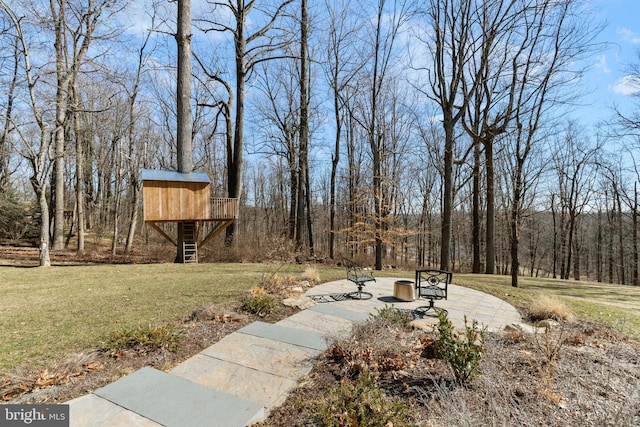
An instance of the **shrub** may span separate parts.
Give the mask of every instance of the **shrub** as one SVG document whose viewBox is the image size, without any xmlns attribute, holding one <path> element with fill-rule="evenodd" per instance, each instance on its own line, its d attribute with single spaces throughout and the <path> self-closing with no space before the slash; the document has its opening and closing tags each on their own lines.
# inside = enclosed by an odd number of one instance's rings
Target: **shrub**
<svg viewBox="0 0 640 427">
<path fill-rule="evenodd" d="M 262 289 L 267 293 L 274 295 L 284 296 L 288 295 L 291 289 L 298 286 L 298 284 L 294 278 L 289 275 L 285 275 L 281 276 L 276 273 L 268 275 L 264 275 L 259 283 L 258 287 Z"/>
<path fill-rule="evenodd" d="M 275 298 L 267 293 L 263 288 L 257 287 L 253 287 L 250 291 L 249 295 L 242 299 L 241 308 L 244 311 L 261 316 L 263 316 L 277 312 L 279 305 Z"/>
<path fill-rule="evenodd" d="M 175 353 L 178 348 L 178 344 L 182 334 L 174 328 L 163 326 L 139 326 L 141 327 L 126 328 L 111 334 L 107 337 L 104 349 L 113 352 L 131 349 L 141 352 L 148 352 L 160 349 L 165 349 Z"/>
<path fill-rule="evenodd" d="M 313 267 L 310 267 L 305 269 L 301 276 L 301 279 L 304 280 L 308 281 L 310 284 L 314 285 L 320 283 L 320 277 L 319 273 L 317 269 Z"/>
<path fill-rule="evenodd" d="M 358 323 L 353 326 L 352 333 L 349 338 L 336 341 L 330 348 L 326 357 L 340 366 L 340 377 L 355 379 L 363 372 L 370 371 L 380 374 L 400 371 L 416 364 L 421 357 L 423 352 L 425 335 L 423 331 L 414 331 L 401 326 L 394 320 L 388 320 L 396 317 L 395 310 L 390 308 L 381 310 L 382 313 L 388 313 L 389 317 L 379 316 L 373 316 L 366 322 Z"/>
<path fill-rule="evenodd" d="M 33 208 L 27 204 L 19 202 L 12 192 L 4 193 L 0 192 L 0 239 L 8 239 L 15 242 L 25 238 L 32 239 L 38 236 L 39 232 L 37 221 L 35 217 Z"/>
<path fill-rule="evenodd" d="M 327 427 L 341 427 L 345 426 L 362 427 L 392 426 L 397 427 L 411 426 L 412 424 L 407 421 L 409 412 L 407 405 L 399 399 L 387 397 L 381 388 L 375 374 L 370 371 L 363 371 L 355 381 L 344 380 L 330 388 L 325 398 L 317 402 L 317 409 L 314 414 L 311 425 Z"/>
<path fill-rule="evenodd" d="M 371 317 L 374 319 L 381 319 L 389 323 L 398 325 L 404 328 L 408 327 L 413 318 L 412 314 L 410 312 L 397 309 L 392 306 L 386 306 L 381 309 L 376 309 L 377 313 Z"/>
<path fill-rule="evenodd" d="M 539 361 L 537 369 L 540 379 L 538 386 L 538 393 L 545 398 L 558 404 L 562 399 L 561 395 L 554 391 L 555 386 L 555 382 L 560 356 L 560 352 L 563 345 L 563 331 L 561 328 L 557 334 L 552 333 L 551 327 L 546 325 L 541 339 L 537 332 L 535 336 L 535 340 L 539 351 L 543 356 L 543 360 Z"/>
<path fill-rule="evenodd" d="M 530 316 L 533 321 L 551 319 L 559 321 L 570 321 L 574 318 L 573 314 L 567 305 L 556 297 L 546 295 L 542 295 L 532 302 L 530 309 Z"/>
<path fill-rule="evenodd" d="M 438 311 L 439 323 L 437 327 L 438 335 L 434 343 L 435 356 L 446 361 L 452 370 L 456 380 L 462 385 L 480 373 L 479 366 L 481 360 L 485 352 L 484 346 L 482 341 L 484 331 L 479 329 L 476 320 L 472 320 L 472 326 L 468 326 L 466 315 L 464 319 L 465 329 L 464 334 L 457 334 L 445 310 Z"/>
</svg>

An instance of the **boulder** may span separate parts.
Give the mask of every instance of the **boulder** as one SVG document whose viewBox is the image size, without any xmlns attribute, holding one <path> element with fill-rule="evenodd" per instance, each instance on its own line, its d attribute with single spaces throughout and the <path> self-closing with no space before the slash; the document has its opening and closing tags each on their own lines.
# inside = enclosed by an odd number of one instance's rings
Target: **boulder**
<svg viewBox="0 0 640 427">
<path fill-rule="evenodd" d="M 316 304 L 312 299 L 306 296 L 300 296 L 296 297 L 288 298 L 282 301 L 282 304 L 289 307 L 293 307 L 302 310 L 315 306 Z"/>
</svg>

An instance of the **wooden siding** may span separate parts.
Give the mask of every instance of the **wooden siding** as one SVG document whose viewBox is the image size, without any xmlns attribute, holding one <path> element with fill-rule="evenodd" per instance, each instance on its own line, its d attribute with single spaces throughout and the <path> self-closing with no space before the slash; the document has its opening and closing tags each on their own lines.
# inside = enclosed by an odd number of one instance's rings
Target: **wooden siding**
<svg viewBox="0 0 640 427">
<path fill-rule="evenodd" d="M 198 220 L 211 220 L 210 184 L 205 182 L 147 181 L 143 181 L 144 221 L 175 221 Z"/>
</svg>

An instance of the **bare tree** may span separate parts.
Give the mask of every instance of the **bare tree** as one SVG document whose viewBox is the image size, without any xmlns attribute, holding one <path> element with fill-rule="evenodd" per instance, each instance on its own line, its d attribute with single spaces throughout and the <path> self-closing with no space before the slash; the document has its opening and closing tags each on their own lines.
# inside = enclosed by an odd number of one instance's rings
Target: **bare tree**
<svg viewBox="0 0 640 427">
<path fill-rule="evenodd" d="M 386 0 L 379 0 L 375 13 L 375 26 L 373 30 L 372 41 L 373 45 L 370 65 L 366 66 L 364 70 L 371 75 L 363 81 L 367 86 L 366 90 L 368 99 L 368 104 L 362 104 L 361 117 L 355 116 L 365 132 L 372 158 L 374 217 L 375 264 L 376 270 L 381 270 L 383 257 L 385 224 L 390 213 L 390 207 L 387 201 L 388 189 L 385 183 L 385 172 L 383 168 L 388 154 L 389 136 L 386 132 L 383 117 L 384 111 L 382 106 L 385 87 L 391 77 L 391 70 L 396 52 L 398 34 L 408 18 L 409 11 L 407 2 L 394 0 L 388 5 Z"/>
<path fill-rule="evenodd" d="M 468 92 L 474 90 L 474 86 L 480 83 L 480 79 L 475 79 L 470 86 L 465 87 L 464 74 L 468 64 L 477 50 L 477 44 L 470 23 L 475 21 L 473 5 L 477 2 L 470 0 L 430 0 L 420 15 L 426 19 L 426 29 L 422 33 L 417 35 L 419 41 L 426 47 L 431 64 L 419 67 L 427 71 L 429 90 L 417 87 L 439 106 L 442 116 L 442 124 L 444 132 L 443 157 L 443 184 L 442 207 L 440 260 L 440 269 L 450 269 L 450 264 L 454 194 L 454 152 L 456 136 L 456 127 L 464 115 L 469 98 L 463 96 L 463 88 Z"/>
<path fill-rule="evenodd" d="M 103 13 L 106 9 L 111 8 L 117 11 L 118 6 L 110 0 L 92 0 L 76 3 L 69 0 L 51 1 L 50 2 L 51 21 L 54 34 L 55 68 L 56 83 L 55 116 L 56 123 L 54 132 L 55 152 L 54 168 L 55 172 L 53 192 L 55 196 L 54 223 L 52 250 L 63 249 L 64 211 L 65 206 L 64 195 L 65 131 L 68 126 L 67 120 L 68 116 L 71 86 L 78 75 L 88 53 L 89 48 L 96 37 L 95 33 L 103 18 Z"/>
<path fill-rule="evenodd" d="M 278 40 L 275 35 L 271 35 L 271 30 L 280 30 L 276 26 L 277 21 L 284 13 L 285 7 L 294 0 L 286 0 L 278 4 L 276 8 L 270 11 L 265 8 L 258 7 L 257 0 L 228 0 L 220 2 L 208 1 L 213 7 L 230 12 L 233 22 L 227 24 L 215 19 L 203 18 L 199 20 L 203 32 L 229 32 L 233 37 L 235 72 L 235 85 L 234 98 L 230 93 L 229 100 L 236 99 L 233 135 L 227 148 L 227 174 L 228 196 L 232 198 L 240 198 L 242 194 L 242 181 L 244 138 L 245 97 L 247 80 L 258 64 L 273 59 L 282 47 L 287 44 L 289 40 Z M 264 25 L 259 25 L 256 30 L 248 34 L 247 21 L 253 9 L 265 19 Z M 226 241 L 229 245 L 233 242 L 237 224 L 233 223 L 226 230 Z M 209 75 L 219 75 L 219 73 L 209 71 Z M 227 83 L 226 88 L 231 89 L 232 85 Z"/>
<path fill-rule="evenodd" d="M 303 231 L 306 224 L 308 228 L 309 255 L 314 256 L 313 236 L 311 226 L 311 201 L 310 192 L 308 155 L 309 149 L 309 108 L 308 69 L 309 65 L 308 56 L 308 9 L 306 0 L 301 0 L 300 27 L 300 51 L 299 58 L 300 70 L 299 85 L 300 107 L 298 169 L 298 187 L 297 216 L 298 220 L 296 226 L 296 250 L 301 251 L 303 247 Z"/>
<path fill-rule="evenodd" d="M 329 18 L 329 28 L 327 34 L 328 39 L 326 43 L 327 53 L 327 60 L 325 64 L 325 74 L 331 88 L 335 128 L 334 147 L 331 160 L 330 191 L 329 213 L 330 217 L 329 232 L 329 255 L 330 259 L 335 259 L 335 236 L 337 231 L 336 222 L 336 186 L 338 169 L 343 141 L 344 123 L 347 113 L 347 104 L 354 91 L 350 87 L 357 74 L 367 61 L 368 57 L 360 58 L 353 53 L 360 50 L 356 47 L 357 36 L 360 26 L 352 17 L 356 13 L 348 7 L 354 3 L 342 2 L 333 5 L 326 1 L 326 6 Z"/>
<path fill-rule="evenodd" d="M 132 249 L 138 217 L 138 215 L 141 193 L 141 183 L 139 179 L 139 168 L 143 162 L 144 156 L 143 148 L 136 144 L 136 125 L 137 121 L 136 112 L 136 108 L 143 75 L 145 71 L 150 54 L 148 51 L 151 32 L 149 31 L 144 38 L 142 43 L 136 53 L 137 61 L 134 80 L 131 88 L 127 90 L 128 100 L 128 117 L 127 134 L 128 146 L 127 157 L 129 166 L 127 170 L 127 176 L 128 186 L 132 191 L 130 202 L 130 209 L 129 228 L 126 241 L 125 253 L 130 253 Z M 152 18 L 152 28 L 155 18 L 155 14 Z"/>
<path fill-rule="evenodd" d="M 580 217 L 591 201 L 596 187 L 594 183 L 598 174 L 600 145 L 593 144 L 578 130 L 577 125 L 570 123 L 562 134 L 557 138 L 553 158 L 553 164 L 557 179 L 556 207 L 553 211 L 555 219 L 559 209 L 559 224 L 557 224 L 557 230 L 559 234 L 559 243 L 560 279 L 568 279 L 570 275 L 574 253 L 574 240 Z"/>
<path fill-rule="evenodd" d="M 519 22 L 517 16 L 523 11 L 516 11 L 516 0 L 497 0 L 481 2 L 472 16 L 478 21 L 477 25 L 472 21 L 467 24 L 473 32 L 478 31 L 479 52 L 467 65 L 468 73 L 463 80 L 463 86 L 472 88 L 467 93 L 465 89 L 464 97 L 469 100 L 462 124 L 472 140 L 474 153 L 473 229 L 474 251 L 474 272 L 479 273 L 479 250 L 480 184 L 480 148 L 484 148 L 485 159 L 486 197 L 486 205 L 485 273 L 492 275 L 495 271 L 495 193 L 493 148 L 495 139 L 507 130 L 513 112 L 515 84 L 519 75 L 518 69 L 511 69 L 511 64 L 518 64 L 518 57 L 525 48 L 512 41 L 521 30 L 527 31 L 529 26 L 519 26 L 527 22 Z M 512 76 L 509 81 L 508 72 Z M 476 80 L 483 83 L 475 84 Z M 509 53 L 515 50 L 515 55 Z"/>
<path fill-rule="evenodd" d="M 12 55 L 8 55 L 12 63 L 8 72 L 9 79 L 6 100 L 6 106 L 4 110 L 4 114 L 3 127 L 0 136 L 0 194 L 9 192 L 10 187 L 10 160 L 13 149 L 11 141 L 11 135 L 14 129 L 13 118 L 14 111 L 13 110 L 16 97 L 16 89 L 18 84 L 19 70 L 20 39 L 7 34 L 8 37 L 11 37 Z"/>
<path fill-rule="evenodd" d="M 300 110 L 299 105 L 300 98 L 296 92 L 299 76 L 293 61 L 289 60 L 271 61 L 268 67 L 262 67 L 256 86 L 264 97 L 259 97 L 256 103 L 258 127 L 262 142 L 256 147 L 256 151 L 270 156 L 275 155 L 284 160 L 288 177 L 289 201 L 287 228 L 286 233 L 289 240 L 295 241 L 298 218 L 299 165 L 298 167 Z"/>
<path fill-rule="evenodd" d="M 38 202 L 40 217 L 39 266 L 50 266 L 50 233 L 49 206 L 47 198 L 47 186 L 52 169 L 52 155 L 51 150 L 52 146 L 51 131 L 44 118 L 42 105 L 38 101 L 36 90 L 37 80 L 32 71 L 30 46 L 23 30 L 22 20 L 1 0 L 0 7 L 9 18 L 14 26 L 15 35 L 19 43 L 22 60 L 24 77 L 27 86 L 30 111 L 37 126 L 35 129 L 27 129 L 23 130 L 17 126 L 16 130 L 23 144 L 21 152 L 22 156 L 27 159 L 33 172 L 30 181 Z"/>
</svg>

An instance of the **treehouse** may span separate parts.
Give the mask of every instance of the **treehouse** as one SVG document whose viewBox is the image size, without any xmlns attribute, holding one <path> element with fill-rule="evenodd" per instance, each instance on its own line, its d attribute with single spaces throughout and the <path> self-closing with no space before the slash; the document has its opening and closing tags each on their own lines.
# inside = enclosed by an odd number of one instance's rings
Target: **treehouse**
<svg viewBox="0 0 640 427">
<path fill-rule="evenodd" d="M 143 191 L 143 199 L 144 221 L 166 239 L 178 247 L 178 258 L 183 262 L 198 262 L 198 248 L 204 245 L 236 220 L 238 216 L 238 200 L 227 198 L 212 198 L 210 194 L 211 190 L 211 181 L 206 173 L 199 172 L 183 173 L 168 171 L 143 169 L 141 174 Z M 177 223 L 177 235 L 175 240 L 159 225 L 163 223 Z"/>
</svg>

